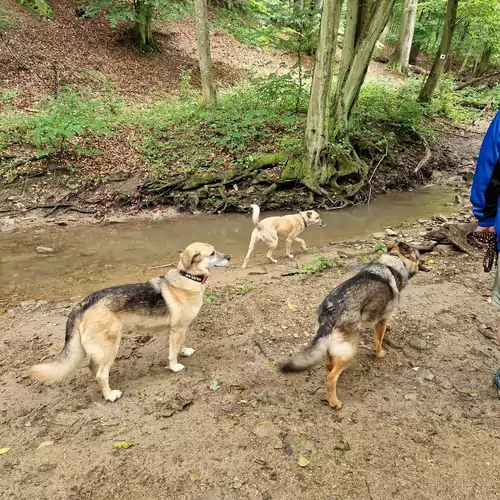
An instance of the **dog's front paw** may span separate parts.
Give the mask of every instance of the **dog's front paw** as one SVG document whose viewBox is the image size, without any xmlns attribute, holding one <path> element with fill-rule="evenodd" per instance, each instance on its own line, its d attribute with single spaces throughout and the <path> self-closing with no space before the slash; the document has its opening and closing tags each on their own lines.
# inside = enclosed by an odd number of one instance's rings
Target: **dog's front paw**
<svg viewBox="0 0 500 500">
<path fill-rule="evenodd" d="M 331 405 L 334 409 L 339 410 L 342 408 L 343 404 L 339 399 L 329 400 L 330 407 Z"/>
<path fill-rule="evenodd" d="M 294 256 L 293 254 L 287 254 L 287 258 L 288 256 L 291 260 L 292 258 L 293 260 Z"/>
<path fill-rule="evenodd" d="M 387 351 L 381 349 L 378 351 L 374 351 L 374 353 L 375 357 L 380 358 L 378 359 L 385 357 L 387 355 Z"/>
<path fill-rule="evenodd" d="M 178 363 L 171 363 L 169 367 L 171 371 L 175 372 L 175 373 L 183 370 L 186 367 L 182 364 Z"/>
<path fill-rule="evenodd" d="M 195 349 L 187 347 L 181 347 L 180 351 L 180 355 L 186 357 L 188 357 L 192 355 L 195 351 Z"/>
<path fill-rule="evenodd" d="M 111 390 L 110 392 L 104 395 L 105 400 L 112 402 L 114 402 L 122 396 L 122 392 L 119 390 Z"/>
</svg>

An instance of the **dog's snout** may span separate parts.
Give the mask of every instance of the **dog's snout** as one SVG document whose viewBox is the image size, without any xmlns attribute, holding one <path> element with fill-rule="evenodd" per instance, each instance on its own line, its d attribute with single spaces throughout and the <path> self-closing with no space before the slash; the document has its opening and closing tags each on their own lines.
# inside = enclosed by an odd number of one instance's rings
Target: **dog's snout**
<svg viewBox="0 0 500 500">
<path fill-rule="evenodd" d="M 231 260 L 231 256 L 229 255 L 225 255 L 224 258 L 229 261 Z"/>
</svg>

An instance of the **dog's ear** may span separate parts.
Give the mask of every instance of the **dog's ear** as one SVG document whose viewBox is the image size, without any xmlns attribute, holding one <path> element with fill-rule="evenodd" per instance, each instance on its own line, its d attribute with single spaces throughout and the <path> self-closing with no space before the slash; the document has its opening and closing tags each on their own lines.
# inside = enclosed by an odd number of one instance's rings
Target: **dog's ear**
<svg viewBox="0 0 500 500">
<path fill-rule="evenodd" d="M 312 211 L 307 211 L 307 217 L 310 218 L 312 217 L 313 213 Z"/>
<path fill-rule="evenodd" d="M 409 256 L 412 252 L 412 251 L 411 247 L 407 244 L 403 242 L 399 242 L 398 245 L 400 251 L 405 255 Z"/>
<path fill-rule="evenodd" d="M 200 254 L 194 250 L 187 250 L 187 249 L 182 252 L 180 256 L 180 260 L 181 270 L 186 271 Z"/>
</svg>

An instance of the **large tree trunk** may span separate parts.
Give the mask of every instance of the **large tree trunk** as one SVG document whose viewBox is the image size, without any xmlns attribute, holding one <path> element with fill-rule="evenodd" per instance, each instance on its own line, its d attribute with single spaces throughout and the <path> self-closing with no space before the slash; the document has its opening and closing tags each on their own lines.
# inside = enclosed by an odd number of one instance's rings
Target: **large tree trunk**
<svg viewBox="0 0 500 500">
<path fill-rule="evenodd" d="M 405 27 L 403 37 L 400 43 L 400 55 L 398 64 L 401 72 L 406 75 L 408 75 L 410 54 L 413 38 L 416 20 L 416 16 L 418 5 L 418 0 L 409 0 L 408 5 L 407 21 Z"/>
<path fill-rule="evenodd" d="M 153 38 L 152 23 L 152 4 L 144 0 L 135 0 L 135 22 L 134 33 L 136 42 L 140 51 L 144 53 L 159 52 L 159 48 Z"/>
<path fill-rule="evenodd" d="M 492 53 L 492 49 L 491 45 L 486 45 L 483 50 L 480 61 L 476 67 L 474 75 L 476 77 L 480 77 L 484 75 L 487 71 L 489 67 L 490 60 Z"/>
<path fill-rule="evenodd" d="M 457 14 L 458 0 L 448 0 L 446 14 L 441 43 L 435 59 L 430 73 L 423 88 L 420 93 L 419 100 L 421 102 L 430 102 L 443 70 L 445 63 L 450 51 L 453 34 L 456 22 Z"/>
<path fill-rule="evenodd" d="M 345 33 L 349 35 L 344 40 L 344 44 L 341 65 L 335 94 L 333 112 L 335 133 L 341 135 L 346 126 L 352 110 L 356 102 L 367 71 L 376 42 L 388 21 L 394 4 L 394 0 L 367 0 L 363 2 L 356 0 L 348 0 L 348 6 Z"/>
<path fill-rule="evenodd" d="M 205 106 L 209 107 L 216 105 L 216 92 L 213 69 L 211 56 L 209 30 L 208 23 L 208 12 L 206 0 L 195 0 L 196 25 L 197 41 L 197 48 L 201 77 L 203 101 Z"/>
<path fill-rule="evenodd" d="M 337 36 L 342 0 L 324 0 L 323 4 L 318 45 L 312 79 L 305 136 L 305 148 L 310 169 L 319 173 L 319 177 L 325 177 L 326 171 L 323 176 L 321 172 L 325 167 L 325 160 L 328 156 L 329 136 L 329 122 L 330 96 L 337 43 Z"/>
</svg>

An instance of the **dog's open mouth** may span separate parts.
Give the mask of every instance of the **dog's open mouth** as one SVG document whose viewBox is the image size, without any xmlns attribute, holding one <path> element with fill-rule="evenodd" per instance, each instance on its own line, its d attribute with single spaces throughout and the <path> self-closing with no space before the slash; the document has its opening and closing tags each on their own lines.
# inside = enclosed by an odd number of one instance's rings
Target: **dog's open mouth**
<svg viewBox="0 0 500 500">
<path fill-rule="evenodd" d="M 222 267 L 227 266 L 230 264 L 231 256 L 227 255 L 223 256 L 225 257 L 221 257 L 215 256 L 215 257 L 212 262 L 213 267 Z"/>
</svg>

